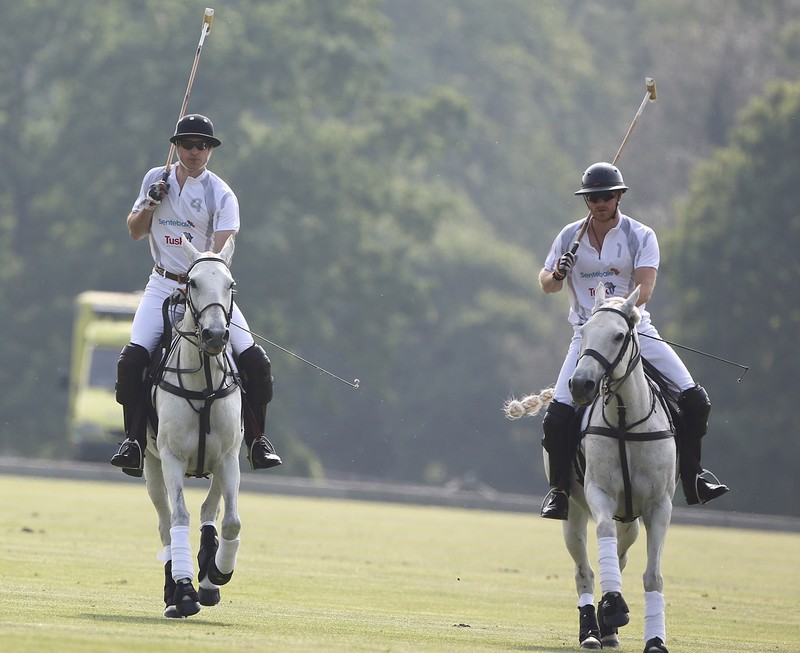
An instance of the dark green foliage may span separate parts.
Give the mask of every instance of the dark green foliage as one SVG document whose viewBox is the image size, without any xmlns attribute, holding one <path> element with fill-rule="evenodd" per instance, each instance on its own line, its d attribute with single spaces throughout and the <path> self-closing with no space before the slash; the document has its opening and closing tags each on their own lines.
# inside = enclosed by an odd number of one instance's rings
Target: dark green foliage
<svg viewBox="0 0 800 653">
<path fill-rule="evenodd" d="M 670 265 L 668 283 L 676 296 L 671 333 L 700 348 L 753 366 L 740 386 L 734 382 L 738 371 L 703 358 L 693 359 L 699 381 L 708 388 L 715 405 L 707 448 L 732 484 L 746 490 L 738 505 L 748 511 L 780 511 L 778 505 L 770 506 L 769 498 L 798 496 L 792 471 L 778 472 L 784 460 L 798 460 L 800 447 L 795 436 L 795 398 L 785 382 L 793 378 L 800 356 L 797 335 L 800 331 L 797 285 L 800 274 L 797 248 L 800 243 L 800 210 L 795 199 L 800 158 L 796 145 L 800 140 L 800 84 L 776 83 L 747 107 L 730 136 L 730 144 L 697 169 L 690 195 L 680 211 L 680 222 L 671 235 L 667 249 Z M 747 493 L 747 488 L 761 486 L 763 491 Z"/>
<path fill-rule="evenodd" d="M 655 76 L 660 93 L 623 155 L 627 212 L 657 228 L 665 247 L 660 286 L 651 305 L 658 325 L 683 341 L 748 361 L 771 406 L 754 400 L 715 364 L 689 360 L 715 401 L 708 464 L 736 489 L 725 507 L 795 512 L 798 501 L 766 506 L 748 440 L 758 433 L 764 463 L 781 464 L 792 433 L 780 380 L 797 356 L 790 337 L 800 318 L 792 304 L 798 224 L 790 192 L 796 173 L 796 89 L 776 86 L 738 123 L 731 145 L 694 176 L 694 165 L 726 142 L 738 110 L 770 80 L 795 74 L 798 10 L 793 2 L 602 2 L 503 0 L 236 0 L 217 7 L 188 108 L 212 116 L 223 145 L 210 162 L 240 196 L 243 224 L 234 265 L 241 305 L 255 331 L 348 379 L 362 379 L 357 392 L 267 345 L 277 383 L 268 433 L 286 462 L 278 473 L 352 475 L 439 483 L 473 478 L 502 490 L 543 491 L 539 421 L 507 422 L 500 413 L 503 401 L 553 384 L 570 336 L 564 296 L 544 297 L 535 279 L 545 253 L 560 226 L 584 215 L 585 206 L 572 195 L 589 163 L 612 158 L 644 93 L 644 76 Z M 143 287 L 151 263 L 146 243 L 130 241 L 124 222 L 146 169 L 164 164 L 202 24 L 204 2 L 66 3 L 22 0 L 3 4 L 4 37 L 0 45 L 0 292 L 6 336 L 0 348 L 0 454 L 68 455 L 64 422 L 72 298 L 83 289 L 134 290 Z M 672 235 L 671 205 L 692 179 L 692 199 Z"/>
</svg>

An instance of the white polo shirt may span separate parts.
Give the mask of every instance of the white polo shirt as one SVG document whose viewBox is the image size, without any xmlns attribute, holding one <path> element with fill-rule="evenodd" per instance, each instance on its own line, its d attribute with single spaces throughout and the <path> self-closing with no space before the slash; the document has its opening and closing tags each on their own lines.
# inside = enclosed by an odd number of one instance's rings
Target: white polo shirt
<svg viewBox="0 0 800 653">
<path fill-rule="evenodd" d="M 607 296 L 625 296 L 635 288 L 634 273 L 636 268 L 647 267 L 658 269 L 660 259 L 658 243 L 655 233 L 651 228 L 627 216 L 620 214 L 618 223 L 605 237 L 600 253 L 590 244 L 588 230 L 581 240 L 575 265 L 566 280 L 570 305 L 569 322 L 574 325 L 584 324 L 589 318 L 595 302 L 595 292 L 599 282 L 604 283 Z M 579 220 L 564 227 L 553 243 L 547 256 L 544 267 L 551 271 L 555 269 L 559 258 L 572 247 L 583 222 Z M 639 308 L 642 319 L 640 328 L 649 323 L 650 315 L 642 304 Z"/>
<path fill-rule="evenodd" d="M 197 177 L 188 177 L 181 190 L 175 176 L 177 166 L 173 166 L 168 177 L 169 191 L 154 212 L 149 237 L 150 247 L 154 262 L 170 272 L 177 274 L 187 273 L 189 264 L 181 245 L 185 233 L 189 233 L 192 244 L 201 252 L 212 249 L 214 231 L 238 231 L 240 226 L 239 205 L 233 190 L 218 176 L 207 169 Z M 140 210 L 145 200 L 145 196 L 151 184 L 161 179 L 165 167 L 158 167 L 150 170 L 144 177 L 139 195 L 132 208 L 133 212 Z"/>
</svg>

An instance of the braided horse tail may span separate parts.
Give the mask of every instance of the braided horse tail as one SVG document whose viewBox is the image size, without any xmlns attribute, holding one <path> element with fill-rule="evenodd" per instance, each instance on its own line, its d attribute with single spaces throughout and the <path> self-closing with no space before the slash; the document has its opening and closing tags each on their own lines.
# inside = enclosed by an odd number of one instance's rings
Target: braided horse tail
<svg viewBox="0 0 800 653">
<path fill-rule="evenodd" d="M 526 396 L 519 400 L 512 397 L 505 402 L 503 406 L 503 410 L 507 418 L 512 420 L 521 418 L 525 416 L 533 416 L 539 413 L 541 409 L 546 407 L 553 400 L 554 388 L 551 387 L 543 389 L 537 394 L 533 394 Z"/>
</svg>

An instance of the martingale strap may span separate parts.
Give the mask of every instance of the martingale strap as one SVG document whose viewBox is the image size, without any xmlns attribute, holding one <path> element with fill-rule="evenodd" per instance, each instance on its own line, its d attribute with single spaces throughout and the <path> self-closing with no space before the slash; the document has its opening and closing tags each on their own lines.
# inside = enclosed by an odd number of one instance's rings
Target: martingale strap
<svg viewBox="0 0 800 653">
<path fill-rule="evenodd" d="M 668 430 L 638 433 L 623 433 L 616 429 L 608 428 L 600 426 L 590 426 L 584 431 L 587 433 L 602 435 L 624 441 L 652 441 L 666 439 L 673 437 L 673 432 Z"/>
<path fill-rule="evenodd" d="M 216 400 L 226 397 L 240 388 L 236 382 L 225 386 L 223 378 L 223 385 L 216 389 L 212 389 L 210 371 L 210 357 L 203 354 L 203 365 L 207 382 L 206 390 L 199 391 L 193 391 L 171 383 L 163 379 L 157 386 L 167 392 L 185 399 L 191 403 L 192 400 L 204 402 L 200 409 L 195 409 L 199 416 L 198 443 L 198 462 L 195 477 L 208 477 L 204 473 L 206 438 L 210 431 L 210 417 L 212 404 Z"/>
<path fill-rule="evenodd" d="M 615 516 L 616 520 L 626 523 L 634 521 L 637 517 L 633 512 L 633 493 L 627 454 L 626 442 L 648 442 L 666 439 L 674 437 L 674 430 L 664 430 L 649 432 L 631 432 L 625 429 L 624 406 L 620 406 L 620 427 L 616 428 L 590 425 L 585 429 L 584 434 L 595 434 L 616 439 L 618 443 L 625 499 L 625 516 Z"/>
</svg>

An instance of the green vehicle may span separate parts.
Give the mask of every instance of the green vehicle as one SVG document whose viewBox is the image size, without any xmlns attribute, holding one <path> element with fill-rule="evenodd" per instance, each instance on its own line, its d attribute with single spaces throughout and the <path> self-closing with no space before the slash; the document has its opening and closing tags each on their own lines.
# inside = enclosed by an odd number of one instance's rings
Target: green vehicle
<svg viewBox="0 0 800 653">
<path fill-rule="evenodd" d="M 93 461 L 108 461 L 124 438 L 122 407 L 115 401 L 116 364 L 120 352 L 130 339 L 132 319 L 141 297 L 140 293 L 122 293 L 99 291 L 86 291 L 76 296 L 69 382 L 68 431 L 74 459 Z"/>
</svg>

